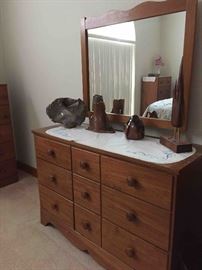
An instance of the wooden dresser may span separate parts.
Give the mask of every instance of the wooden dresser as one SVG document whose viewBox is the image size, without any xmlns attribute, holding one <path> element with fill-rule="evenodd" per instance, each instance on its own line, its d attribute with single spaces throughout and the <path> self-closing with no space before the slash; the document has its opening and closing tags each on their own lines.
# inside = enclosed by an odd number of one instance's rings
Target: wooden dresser
<svg viewBox="0 0 202 270">
<path fill-rule="evenodd" d="M 141 99 L 141 115 L 142 115 L 148 106 L 152 103 L 156 101 L 166 99 L 171 97 L 171 77 L 157 77 L 156 76 L 155 81 L 144 81 L 142 80 Z"/>
<path fill-rule="evenodd" d="M 9 104 L 7 89 L 7 85 L 5 84 L 0 84 L 0 187 L 10 184 L 17 181 L 17 172 L 15 156 L 14 143 L 13 141 L 12 128 L 10 115 Z"/>
<path fill-rule="evenodd" d="M 168 165 L 159 165 L 127 157 L 51 136 L 45 133 L 46 129 L 34 130 L 37 161 L 41 211 L 41 223 L 45 225 L 51 223 L 57 228 L 80 249 L 87 251 L 101 264 L 108 270 L 179 270 L 180 258 L 182 254 L 182 249 L 185 245 L 189 235 L 193 234 L 197 236 L 201 233 L 202 221 L 202 215 L 197 214 L 196 208 L 202 205 L 202 178 L 202 155 L 199 151 L 184 161 Z"/>
</svg>

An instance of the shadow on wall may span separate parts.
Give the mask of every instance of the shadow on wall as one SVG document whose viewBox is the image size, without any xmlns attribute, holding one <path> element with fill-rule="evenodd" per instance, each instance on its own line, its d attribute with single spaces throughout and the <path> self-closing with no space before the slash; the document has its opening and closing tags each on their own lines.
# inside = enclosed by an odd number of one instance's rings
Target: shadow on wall
<svg viewBox="0 0 202 270">
<path fill-rule="evenodd" d="M 25 159 L 27 164 L 36 164 L 34 152 L 34 143 L 33 138 L 31 135 L 31 128 L 40 126 L 40 120 L 37 116 L 36 109 L 31 99 L 26 92 L 26 88 L 18 77 L 15 82 L 12 80 L 8 87 L 9 89 L 10 98 L 12 106 L 12 117 L 14 134 L 16 149 L 16 154 L 17 160 L 25 162 Z"/>
<path fill-rule="evenodd" d="M 202 79 L 201 75 L 202 65 L 202 55 L 201 51 L 202 45 L 202 1 L 199 1 L 198 4 L 197 24 L 196 29 L 196 36 L 194 52 L 193 66 L 192 75 L 192 83 L 191 87 L 190 106 L 189 121 L 188 130 L 188 135 L 191 141 L 194 141 L 195 143 L 202 144 L 202 88 Z"/>
</svg>

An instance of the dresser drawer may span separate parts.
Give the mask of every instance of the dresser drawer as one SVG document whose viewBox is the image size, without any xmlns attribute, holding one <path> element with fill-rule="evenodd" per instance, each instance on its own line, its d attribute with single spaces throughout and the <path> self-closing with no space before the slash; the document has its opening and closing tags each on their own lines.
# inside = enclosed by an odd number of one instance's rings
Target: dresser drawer
<svg viewBox="0 0 202 270">
<path fill-rule="evenodd" d="M 97 245 L 101 245 L 101 239 L 100 218 L 99 216 L 95 214 L 76 205 L 75 206 L 75 228 L 77 232 L 78 232 L 87 238 L 91 241 L 97 244 Z"/>
<path fill-rule="evenodd" d="M 89 209 L 94 212 L 98 214 L 100 214 L 100 184 L 94 182 L 86 179 L 77 175 L 75 175 L 73 176 L 74 186 L 74 201 L 78 204 L 84 207 Z"/>
<path fill-rule="evenodd" d="M 14 147 L 12 142 L 8 142 L 4 143 L 1 143 L 0 146 L 0 161 L 7 160 L 14 158 L 15 154 L 14 153 Z"/>
<path fill-rule="evenodd" d="M 134 269 L 143 270 L 167 270 L 167 262 L 168 258 L 167 253 L 163 251 L 139 238 L 129 233 L 115 225 L 103 219 L 102 226 L 102 247 L 107 251 L 118 258 L 121 258 L 121 260 Z"/>
<path fill-rule="evenodd" d="M 171 97 L 171 91 L 170 86 L 161 86 L 163 87 L 159 87 L 158 91 L 158 95 L 157 99 L 159 100 L 166 99 Z"/>
<path fill-rule="evenodd" d="M 72 176 L 71 172 L 55 165 L 49 163 L 43 160 L 39 159 L 38 158 L 37 163 L 38 179 L 40 184 L 44 185 L 60 194 L 69 199 L 72 200 L 73 196 L 72 193 Z"/>
<path fill-rule="evenodd" d="M 73 223 L 73 203 L 55 192 L 41 185 L 39 185 L 40 198 L 41 208 L 46 210 L 47 211 L 52 215 L 61 223 L 64 228 L 68 228 L 69 227 L 73 228 L 74 224 Z"/>
<path fill-rule="evenodd" d="M 170 213 L 166 210 L 151 205 L 140 200 L 133 198 L 118 191 L 103 187 L 102 190 L 102 215 L 109 220 L 130 232 L 135 234 L 148 241 L 165 250 L 168 250 L 169 246 L 169 233 L 170 217 Z"/>
<path fill-rule="evenodd" d="M 11 141 L 13 140 L 12 136 L 12 132 L 11 127 L 10 125 L 0 125 L 0 143 Z"/>
<path fill-rule="evenodd" d="M 44 138 L 36 136 L 35 138 L 36 150 L 36 156 L 40 158 L 47 161 L 59 166 L 63 167 L 63 168 L 71 170 L 71 161 L 70 146 Z"/>
<path fill-rule="evenodd" d="M 9 160 L 3 161 L 0 163 L 0 181 L 2 178 L 2 180 L 7 178 L 11 176 L 16 176 L 17 169 L 16 166 L 16 161 L 13 159 Z"/>
<path fill-rule="evenodd" d="M 101 161 L 101 168 L 102 182 L 103 184 L 118 190 L 129 194 L 138 198 L 156 205 L 166 209 L 171 209 L 172 185 L 172 176 L 165 173 L 146 168 L 126 162 L 122 161 L 112 158 L 102 156 Z"/>
<path fill-rule="evenodd" d="M 0 109 L 0 124 L 6 124 L 10 123 L 10 116 L 9 107 L 7 106 L 1 106 Z"/>
<path fill-rule="evenodd" d="M 159 86 L 166 85 L 171 85 L 171 77 L 161 77 L 163 78 L 159 77 L 158 80 L 158 82 Z"/>
<path fill-rule="evenodd" d="M 72 148 L 72 156 L 73 168 L 73 172 L 80 175 L 88 178 L 95 181 L 100 182 L 100 159 L 98 154 L 91 152 L 83 150 L 76 148 Z"/>
<path fill-rule="evenodd" d="M 7 86 L 5 85 L 0 85 L 0 105 L 7 105 L 9 102 L 8 101 Z"/>
</svg>

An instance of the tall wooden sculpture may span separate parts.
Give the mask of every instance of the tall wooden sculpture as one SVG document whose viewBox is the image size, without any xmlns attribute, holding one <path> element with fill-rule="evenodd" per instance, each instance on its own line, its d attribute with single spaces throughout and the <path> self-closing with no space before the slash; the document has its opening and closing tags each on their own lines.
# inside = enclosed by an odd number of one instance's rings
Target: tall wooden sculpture
<svg viewBox="0 0 202 270">
<path fill-rule="evenodd" d="M 192 151 L 192 144 L 182 139 L 181 138 L 180 130 L 182 126 L 183 122 L 183 93 L 184 89 L 183 70 L 183 60 L 182 58 L 179 74 L 178 79 L 176 82 L 175 87 L 173 93 L 173 97 L 172 116 L 171 121 L 172 125 L 174 128 L 174 132 L 173 136 L 169 137 L 160 137 L 160 143 L 164 145 L 172 150 L 177 153 L 190 152 Z"/>
<path fill-rule="evenodd" d="M 116 132 L 114 130 L 111 126 L 107 117 L 107 115 L 105 111 L 105 105 L 103 99 L 104 98 L 100 95 L 94 95 L 93 98 L 93 105 L 92 103 L 93 112 L 91 116 L 90 114 L 89 121 L 89 125 L 88 130 L 101 133 L 112 133 Z"/>
</svg>

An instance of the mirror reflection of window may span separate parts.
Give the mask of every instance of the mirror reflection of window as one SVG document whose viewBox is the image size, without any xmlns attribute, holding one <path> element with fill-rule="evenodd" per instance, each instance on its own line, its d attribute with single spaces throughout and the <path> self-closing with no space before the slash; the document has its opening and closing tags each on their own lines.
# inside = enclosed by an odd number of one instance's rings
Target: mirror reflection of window
<svg viewBox="0 0 202 270">
<path fill-rule="evenodd" d="M 124 23 L 88 30 L 89 64 L 90 98 L 90 103 L 92 103 L 92 98 L 94 94 L 99 94 L 103 96 L 106 106 L 106 112 L 112 112 L 113 104 L 124 99 L 124 114 L 129 115 L 135 114 L 159 118 L 166 120 L 170 120 L 172 107 L 172 92 L 179 73 L 179 68 L 183 54 L 186 11 L 139 20 L 132 22 Z M 157 72 L 154 64 L 156 59 L 162 59 L 163 64 Z M 153 80 L 146 78 L 152 75 L 159 77 L 154 77 Z M 153 112 L 153 109 L 158 107 L 158 111 Z"/>
<path fill-rule="evenodd" d="M 135 33 L 134 22 L 130 22 L 89 30 L 88 33 L 89 59 L 90 83 L 90 91 L 91 101 L 93 95 L 98 94 L 102 95 L 108 112 L 112 111 L 113 101 L 123 99 L 124 101 L 124 114 L 131 114 L 134 110 L 134 102 L 135 94 L 134 96 L 135 82 L 135 45 L 136 37 Z"/>
</svg>

